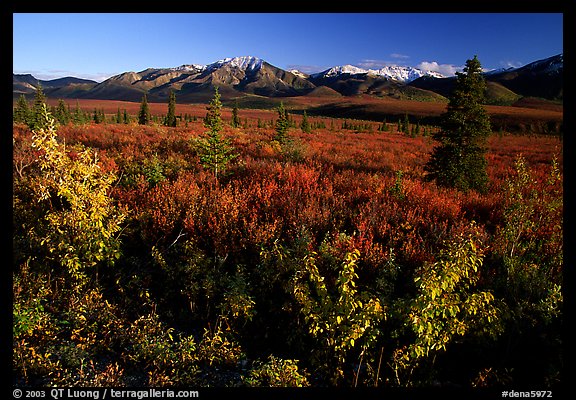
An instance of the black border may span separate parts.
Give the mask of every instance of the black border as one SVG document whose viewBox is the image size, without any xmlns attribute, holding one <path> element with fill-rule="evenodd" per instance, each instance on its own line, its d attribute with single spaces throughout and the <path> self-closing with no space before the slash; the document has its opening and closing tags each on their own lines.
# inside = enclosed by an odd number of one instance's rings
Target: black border
<svg viewBox="0 0 576 400">
<path fill-rule="evenodd" d="M 68 2 L 51 2 L 33 3 L 12 1 L 8 8 L 6 2 L 2 2 L 2 40 L 3 66 L 8 70 L 7 51 L 13 47 L 6 44 L 12 28 L 12 14 L 34 12 L 48 13 L 61 12 L 133 13 L 144 12 L 219 12 L 330 13 L 370 13 L 374 12 L 397 13 L 434 13 L 443 12 L 486 13 L 519 12 L 534 13 L 551 12 L 564 14 L 564 61 L 566 65 L 564 100 L 564 240 L 565 246 L 564 263 L 564 371 L 560 387 L 542 389 L 552 390 L 554 399 L 566 398 L 572 376 L 568 371 L 574 371 L 574 335 L 569 323 L 573 318 L 574 267 L 576 263 L 576 240 L 574 236 L 573 206 L 576 195 L 576 183 L 575 149 L 576 127 L 574 120 L 576 109 L 574 86 L 576 67 L 574 52 L 574 39 L 576 35 L 576 18 L 573 0 L 490 0 L 450 2 L 440 0 L 383 2 L 373 4 L 350 2 L 301 2 L 295 1 L 263 3 L 259 1 L 211 2 L 177 2 L 152 8 L 153 2 Z M 275 389 L 265 388 L 192 388 L 184 390 L 198 390 L 201 398 L 221 398 L 227 396 L 246 398 L 284 399 L 329 397 L 334 399 L 371 398 L 385 399 L 394 398 L 411 399 L 436 397 L 462 399 L 502 399 L 501 389 L 475 390 L 471 389 L 441 388 L 406 389 L 332 388 Z M 2 94 L 6 99 L 3 109 L 1 144 L 1 175 L 5 194 L 2 227 L 12 227 L 12 180 L 11 176 L 12 148 L 11 131 L 12 97 L 9 92 L 8 71 L 5 71 Z M 3 313 L 1 321 L 11 321 L 12 295 L 12 263 L 10 259 L 2 269 L 3 277 L 0 281 L 2 286 Z M 2 323 L 2 354 L 6 360 L 4 365 L 11 366 L 11 346 L 12 324 Z M 12 242 L 8 235 L 3 235 L 3 254 L 12 254 Z M 7 383 L 2 391 L 12 397 L 13 383 L 11 374 L 4 374 Z M 508 389 L 520 391 L 525 389 L 512 387 Z M 95 390 L 104 390 L 101 388 L 85 388 Z M 50 388 L 36 388 L 46 390 Z"/>
</svg>

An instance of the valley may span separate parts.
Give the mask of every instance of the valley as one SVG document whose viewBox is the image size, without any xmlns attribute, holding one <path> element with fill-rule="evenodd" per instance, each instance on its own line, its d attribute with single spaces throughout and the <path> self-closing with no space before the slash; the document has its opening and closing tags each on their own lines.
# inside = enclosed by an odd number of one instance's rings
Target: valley
<svg viewBox="0 0 576 400">
<path fill-rule="evenodd" d="M 232 106 L 238 105 L 241 118 L 269 120 L 276 117 L 275 109 L 282 101 L 292 115 L 299 116 L 306 110 L 308 115 L 327 118 L 368 120 L 379 124 L 385 120 L 389 123 L 395 123 L 407 113 L 411 121 L 429 125 L 436 125 L 439 117 L 446 109 L 446 102 L 427 102 L 412 100 L 401 100 L 363 95 L 333 98 L 305 96 L 282 98 L 268 98 L 260 96 L 246 96 L 224 102 L 223 116 L 230 116 Z M 563 124 L 563 107 L 561 103 L 533 98 L 524 98 L 514 106 L 505 106 L 487 105 L 486 108 L 491 118 L 494 131 L 500 130 L 511 133 L 533 133 L 556 134 L 561 132 Z M 141 102 L 135 102 L 116 100 L 84 99 L 64 100 L 71 110 L 78 104 L 84 111 L 91 112 L 95 109 L 103 109 L 105 114 L 112 115 L 116 114 L 118 109 L 124 110 L 133 115 L 137 114 Z M 206 111 L 206 103 L 176 103 L 176 114 L 203 117 Z M 151 114 L 159 116 L 167 113 L 167 104 L 162 102 L 149 102 Z M 48 105 L 56 106 L 59 100 L 52 98 L 47 101 Z"/>
<path fill-rule="evenodd" d="M 411 121 L 432 125 L 438 124 L 438 118 L 444 111 L 456 79 L 410 67 L 389 66 L 379 69 L 363 69 L 350 65 L 338 66 L 310 75 L 294 70 L 286 71 L 256 57 L 244 56 L 223 59 L 207 65 L 191 64 L 173 68 L 148 68 L 139 72 L 123 72 L 99 83 L 71 77 L 45 81 L 38 80 L 31 75 L 13 75 L 13 98 L 15 102 L 22 95 L 31 100 L 40 84 L 52 104 L 62 98 L 72 107 L 77 103 L 90 112 L 94 108 L 104 109 L 104 113 L 115 113 L 118 107 L 134 113 L 145 92 L 153 112 L 161 115 L 172 91 L 177 97 L 178 113 L 194 115 L 211 99 L 215 86 L 219 88 L 224 106 L 251 110 L 266 119 L 266 110 L 274 110 L 282 102 L 293 114 L 307 113 L 318 116 L 393 122 L 407 115 Z M 559 134 L 563 128 L 563 54 L 539 60 L 520 67 L 491 71 L 483 74 L 486 81 L 485 102 L 494 130 L 515 133 Z"/>
<path fill-rule="evenodd" d="M 232 58 L 206 66 L 188 65 L 177 68 L 123 73 L 98 84 L 68 78 L 35 86 L 31 78 L 15 78 L 13 124 L 14 372 L 17 385 L 158 386 L 243 387 L 287 386 L 388 388 L 447 387 L 498 389 L 504 384 L 545 386 L 560 383 L 563 264 L 563 95 L 532 96 L 514 91 L 493 80 L 488 82 L 488 101 L 463 78 L 448 104 L 450 79 L 395 69 L 396 78 L 383 76 L 391 70 L 368 71 L 345 66 L 313 76 L 278 69 L 254 58 Z M 555 60 L 532 65 L 548 81 L 558 78 Z M 434 159 L 454 179 L 434 178 Z M 511 82 L 524 75 L 520 69 L 505 72 Z M 483 83 L 479 70 L 467 78 Z M 413 86 L 423 78 L 428 88 Z"/>
</svg>

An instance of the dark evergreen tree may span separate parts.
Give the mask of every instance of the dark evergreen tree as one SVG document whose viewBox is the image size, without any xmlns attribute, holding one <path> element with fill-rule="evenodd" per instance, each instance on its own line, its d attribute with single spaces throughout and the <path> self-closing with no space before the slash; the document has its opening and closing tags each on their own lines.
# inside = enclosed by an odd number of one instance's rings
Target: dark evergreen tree
<svg viewBox="0 0 576 400">
<path fill-rule="evenodd" d="M 221 109 L 222 105 L 220 99 L 220 95 L 218 91 L 218 87 L 215 87 L 215 93 L 213 98 L 207 108 L 207 113 L 204 119 L 204 125 L 208 130 L 201 139 L 197 140 L 197 149 L 203 166 L 212 171 L 217 180 L 226 170 L 229 162 L 238 156 L 234 148 L 227 139 L 219 135 L 223 127 L 223 123 L 221 117 Z"/>
<path fill-rule="evenodd" d="M 176 127 L 177 125 L 177 120 L 175 112 L 176 110 L 176 98 L 175 94 L 172 90 L 169 95 L 168 112 L 164 120 L 164 125 L 170 127 Z"/>
<path fill-rule="evenodd" d="M 128 124 L 130 122 L 130 118 L 128 114 L 126 109 L 124 109 L 123 116 L 123 122 L 124 124 Z"/>
<path fill-rule="evenodd" d="M 140 108 L 138 115 L 138 123 L 141 125 L 146 125 L 150 123 L 151 119 L 146 93 L 142 96 L 142 100 Z"/>
<path fill-rule="evenodd" d="M 94 110 L 93 117 L 93 121 L 97 124 L 101 124 L 99 123 L 105 122 L 105 118 L 103 110 L 99 110 L 95 108 Z"/>
<path fill-rule="evenodd" d="M 43 106 L 46 102 L 46 97 L 43 90 L 42 86 L 38 81 L 38 87 L 37 85 L 34 103 L 34 111 L 43 109 Z"/>
<path fill-rule="evenodd" d="M 235 128 L 241 127 L 240 126 L 241 124 L 240 119 L 238 113 L 238 106 L 236 102 L 232 110 L 232 117 L 231 126 Z"/>
<path fill-rule="evenodd" d="M 401 127 L 403 133 L 408 134 L 409 132 L 409 119 L 407 113 L 405 113 L 404 118 L 402 122 L 402 129 Z"/>
<path fill-rule="evenodd" d="M 306 133 L 310 133 L 311 132 L 311 128 L 310 124 L 308 120 L 307 113 L 308 112 L 304 111 L 302 121 L 300 127 L 302 131 Z"/>
<path fill-rule="evenodd" d="M 277 109 L 278 114 L 278 118 L 276 121 L 276 132 L 273 139 L 283 144 L 287 141 L 287 132 L 290 126 L 290 123 L 288 117 L 287 111 L 284 106 L 282 101 Z"/>
<path fill-rule="evenodd" d="M 221 116 L 221 112 L 222 104 L 220 99 L 219 88 L 215 86 L 214 91 L 214 96 L 213 98 L 207 107 L 207 112 L 203 120 L 204 127 L 206 127 L 210 132 L 214 133 L 218 133 L 222 130 L 223 126 Z"/>
<path fill-rule="evenodd" d="M 60 99 L 58 105 L 55 110 L 54 115 L 56 119 L 60 124 L 65 125 L 69 123 L 71 119 L 71 116 L 67 107 L 65 103 L 62 99 Z"/>
<path fill-rule="evenodd" d="M 46 120 L 43 116 L 44 111 L 44 106 L 46 102 L 46 97 L 43 91 L 42 85 L 38 82 L 31 117 L 29 118 L 28 125 L 31 130 L 40 129 L 44 127 Z"/>
<path fill-rule="evenodd" d="M 462 72 L 457 72 L 456 86 L 449 100 L 447 111 L 442 115 L 440 130 L 434 133 L 433 137 L 439 144 L 435 147 L 429 160 L 425 167 L 428 179 L 436 181 L 438 185 L 453 187 L 463 191 L 472 189 L 482 192 L 487 189 L 488 177 L 486 172 L 485 143 L 491 130 L 489 117 L 482 104 L 486 87 L 480 62 L 475 55 L 474 58 L 466 61 L 466 65 Z"/>
<path fill-rule="evenodd" d="M 73 114 L 72 115 L 72 120 L 74 124 L 81 124 L 85 123 L 85 121 L 84 114 L 80 108 L 78 100 L 76 102 L 76 106 Z"/>
<path fill-rule="evenodd" d="M 385 117 L 382 123 L 378 128 L 378 131 L 382 132 L 387 130 L 386 122 L 386 118 Z"/>
<path fill-rule="evenodd" d="M 13 123 L 28 123 L 31 115 L 29 106 L 28 102 L 23 94 L 21 94 L 16 105 L 13 115 Z"/>
</svg>

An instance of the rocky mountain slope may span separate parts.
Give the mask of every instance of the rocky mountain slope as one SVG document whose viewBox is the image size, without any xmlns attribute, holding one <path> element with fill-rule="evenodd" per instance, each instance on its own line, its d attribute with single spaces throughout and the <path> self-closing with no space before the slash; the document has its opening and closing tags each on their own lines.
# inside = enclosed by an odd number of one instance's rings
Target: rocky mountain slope
<svg viewBox="0 0 576 400">
<path fill-rule="evenodd" d="M 215 86 L 219 87 L 223 99 L 231 99 L 245 96 L 278 97 L 307 96 L 322 97 L 369 95 L 407 100 L 445 101 L 454 86 L 455 78 L 410 67 L 386 66 L 380 69 L 365 69 L 350 65 L 337 66 L 315 74 L 308 75 L 296 70 L 286 71 L 257 57 L 245 56 L 223 59 L 207 65 L 190 64 L 172 68 L 149 68 L 139 72 L 125 72 L 98 83 L 93 81 L 69 77 L 46 81 L 38 80 L 31 75 L 13 75 L 13 97 L 23 94 L 31 97 L 40 83 L 48 97 L 140 101 L 144 93 L 148 94 L 149 102 L 166 102 L 171 91 L 175 91 L 179 102 L 203 102 L 211 98 Z M 491 104 L 511 104 L 523 97 L 538 97 L 546 99 L 559 100 L 563 99 L 563 54 L 528 64 L 523 67 L 494 71 L 484 74 L 488 85 L 487 102 Z"/>
<path fill-rule="evenodd" d="M 563 53 L 555 56 L 533 62 L 521 67 L 491 71 L 484 74 L 488 88 L 486 95 L 488 103 L 497 104 L 510 104 L 522 97 L 538 97 L 550 100 L 563 100 Z M 447 97 L 455 85 L 456 77 L 440 78 L 425 76 L 407 83 L 409 85 L 417 88 L 429 90 Z"/>
</svg>

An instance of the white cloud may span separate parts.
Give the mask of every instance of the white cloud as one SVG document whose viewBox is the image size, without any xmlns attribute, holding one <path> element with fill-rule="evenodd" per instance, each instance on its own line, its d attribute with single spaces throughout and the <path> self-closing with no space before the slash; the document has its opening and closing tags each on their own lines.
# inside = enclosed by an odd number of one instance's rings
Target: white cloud
<svg viewBox="0 0 576 400">
<path fill-rule="evenodd" d="M 400 59 L 407 59 L 411 57 L 403 54 L 393 53 L 389 55 L 391 56 L 389 57 Z"/>
<path fill-rule="evenodd" d="M 416 67 L 424 71 L 431 71 L 440 73 L 446 76 L 453 76 L 457 72 L 462 71 L 463 67 L 450 64 L 440 64 L 435 61 L 430 62 L 424 61 L 419 64 Z"/>
</svg>

